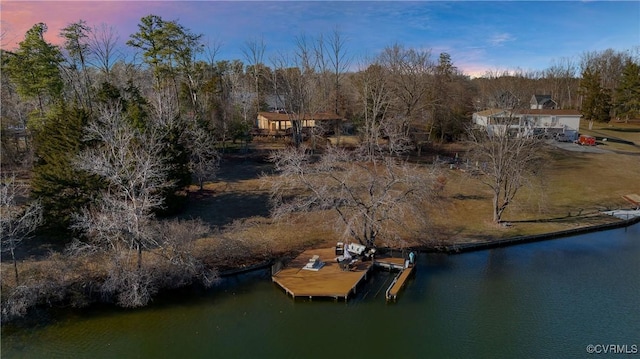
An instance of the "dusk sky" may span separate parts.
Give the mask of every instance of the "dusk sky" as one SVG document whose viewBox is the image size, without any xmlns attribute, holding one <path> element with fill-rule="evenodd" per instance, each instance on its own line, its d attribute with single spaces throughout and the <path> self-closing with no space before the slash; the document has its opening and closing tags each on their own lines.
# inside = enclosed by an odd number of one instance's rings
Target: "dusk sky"
<svg viewBox="0 0 640 359">
<path fill-rule="evenodd" d="M 49 30 L 44 38 L 59 45 L 58 33 L 62 27 L 82 19 L 91 27 L 104 23 L 116 27 L 123 45 L 136 30 L 141 17 L 151 14 L 158 15 L 167 20 L 174 20 L 192 31 L 221 44 L 218 59 L 243 59 L 242 50 L 248 40 L 263 38 L 266 48 L 265 63 L 273 55 L 294 50 L 295 37 L 304 34 L 309 37 L 332 33 L 335 28 L 346 40 L 347 50 L 355 67 L 365 56 L 374 57 L 385 47 L 397 43 L 409 48 L 430 49 L 435 60 L 441 52 L 449 52 L 455 65 L 469 75 L 481 75 L 486 71 L 521 69 L 526 70 L 541 70 L 564 58 L 578 59 L 583 52 L 609 49 L 640 52 L 640 1 L 553 1 L 524 2 L 520 1 L 422 1 L 414 2 L 396 1 L 386 2 L 342 1 L 334 2 L 266 1 L 260 2 L 238 1 L 21 1 L 1 0 L 2 48 L 14 49 L 30 27 L 39 22 L 47 24 Z"/>
</svg>

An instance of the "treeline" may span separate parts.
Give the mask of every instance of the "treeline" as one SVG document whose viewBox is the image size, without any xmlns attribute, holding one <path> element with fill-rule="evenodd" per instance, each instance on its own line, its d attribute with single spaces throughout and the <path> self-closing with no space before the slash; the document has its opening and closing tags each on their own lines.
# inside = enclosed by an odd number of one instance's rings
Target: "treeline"
<svg viewBox="0 0 640 359">
<path fill-rule="evenodd" d="M 195 123 L 219 140 L 246 140 L 258 112 L 281 106 L 292 113 L 334 112 L 346 118 L 357 127 L 372 117 L 384 117 L 386 122 L 402 122 L 402 127 L 430 140 L 453 140 L 462 133 L 471 112 L 493 107 L 505 107 L 503 93 L 510 91 L 519 101 L 518 106 L 526 107 L 532 94 L 549 94 L 562 109 L 583 109 L 586 118 L 600 119 L 638 117 L 637 89 L 639 61 L 637 49 L 625 51 L 608 50 L 583 53 L 578 60 L 565 58 L 554 61 L 549 68 L 538 71 L 511 70 L 487 72 L 483 77 L 471 79 L 459 70 L 449 54 L 406 48 L 401 44 L 391 44 L 373 58 L 355 59 L 348 53 L 348 41 L 337 31 L 311 38 L 303 36 L 292 38 L 292 51 L 266 57 L 267 44 L 261 39 L 247 40 L 242 46 L 244 59 L 217 60 L 220 44 L 212 43 L 175 21 L 167 21 L 158 16 L 150 15 L 141 19 L 137 31 L 126 40 L 127 49 L 123 49 L 117 29 L 104 24 L 92 27 L 81 20 L 66 27 L 58 34 L 64 43 L 59 48 L 44 41 L 45 24 L 34 25 L 14 52 L 2 51 L 2 126 L 12 129 L 28 129 L 28 140 L 35 140 L 35 134 L 59 108 L 81 109 L 91 115 L 107 102 L 119 103 L 132 121 L 142 124 L 157 115 L 177 117 L 182 122 Z M 33 158 L 27 158 L 36 147 L 31 141 L 20 143 L 14 138 L 3 138 L 3 163 L 31 163 Z"/>
<path fill-rule="evenodd" d="M 195 238 L 208 232 L 200 223 L 158 221 L 156 216 L 179 211 L 185 197 L 179 193 L 195 179 L 200 185 L 216 176 L 220 155 L 229 141 L 249 141 L 258 111 L 285 110 L 294 125 L 292 143 L 301 144 L 301 115 L 333 111 L 348 120 L 349 127 L 334 129 L 372 137 L 363 142 L 376 143 L 377 136 L 387 138 L 392 145 L 415 148 L 432 141 L 455 141 L 463 135 L 473 112 L 492 107 L 527 107 L 532 94 L 550 94 L 561 108 L 581 109 L 587 119 L 638 118 L 640 110 L 640 62 L 637 54 L 609 50 L 584 54 L 578 63 L 566 58 L 539 72 L 514 71 L 490 73 L 473 80 L 460 71 L 449 54 L 390 45 L 374 58 L 356 59 L 349 54 L 347 40 L 337 30 L 314 38 L 295 37 L 291 52 L 266 57 L 267 44 L 256 38 L 243 44 L 244 60 L 218 60 L 219 44 L 210 43 L 181 24 L 151 14 L 141 19 L 137 31 L 125 42 L 135 55 L 126 57 L 116 29 L 106 25 L 91 27 L 82 20 L 67 26 L 59 34 L 64 44 L 58 47 L 45 41 L 46 24 L 33 25 L 15 51 L 2 51 L 1 100 L 3 188 L 20 185 L 20 171 L 29 173 L 31 195 L 3 195 L 3 251 L 10 252 L 16 271 L 9 290 L 3 290 L 3 315 L 18 313 L 43 290 L 23 285 L 16 266 L 15 249 L 40 226 L 79 239 L 69 246 L 70 254 L 80 261 L 98 255 L 108 259 L 108 268 L 97 273 L 88 287 L 126 306 L 145 305 L 156 289 L 198 278 L 209 284 L 214 272 L 192 251 Z M 506 91 L 519 101 L 505 105 Z"/>
</svg>

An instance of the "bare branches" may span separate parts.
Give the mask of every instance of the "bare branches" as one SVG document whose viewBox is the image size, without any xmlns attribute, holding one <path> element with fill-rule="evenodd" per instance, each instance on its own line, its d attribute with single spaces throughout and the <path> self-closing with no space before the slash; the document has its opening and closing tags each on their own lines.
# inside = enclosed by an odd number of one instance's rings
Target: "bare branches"
<svg viewBox="0 0 640 359">
<path fill-rule="evenodd" d="M 503 213 L 513 201 L 520 188 L 524 187 L 534 175 L 539 175 L 543 157 L 543 144 L 541 140 L 533 136 L 528 136 L 510 130 L 511 124 L 518 119 L 511 117 L 502 126 L 500 130 L 489 133 L 483 130 L 470 130 L 469 135 L 471 147 L 470 154 L 471 159 L 476 163 L 478 171 L 483 174 L 481 181 L 493 191 L 493 220 L 496 224 L 501 222 Z"/>
<path fill-rule="evenodd" d="M 128 247 L 138 251 L 138 266 L 142 265 L 142 248 L 152 247 L 157 244 L 152 236 L 146 229 L 154 217 L 153 211 L 163 206 L 163 197 L 161 191 L 171 185 L 168 179 L 168 169 L 162 155 L 163 145 L 159 131 L 148 130 L 143 132 L 132 127 L 122 116 L 118 108 L 104 108 L 101 113 L 99 119 L 87 126 L 87 139 L 99 142 L 96 147 L 82 152 L 77 161 L 77 167 L 104 179 L 107 185 L 107 189 L 91 209 L 87 209 L 77 217 L 75 227 L 93 235 L 101 242 L 113 248 L 117 247 L 114 241 L 126 243 Z"/>
<path fill-rule="evenodd" d="M 292 124 L 293 143 L 298 147 L 302 142 L 302 133 L 303 119 L 307 116 L 320 112 L 326 105 L 322 100 L 322 71 L 325 64 L 322 58 L 322 51 L 314 51 L 313 43 L 304 36 L 296 37 L 296 49 L 291 55 L 283 54 L 272 60 L 274 68 L 273 82 L 275 91 L 281 103 L 284 103 L 286 112 Z"/>
<path fill-rule="evenodd" d="M 264 54 L 266 50 L 266 45 L 263 38 L 261 37 L 246 42 L 242 51 L 245 59 L 248 63 L 251 75 L 253 79 L 254 90 L 257 98 L 255 102 L 256 110 L 256 114 L 260 109 L 260 78 L 261 74 L 260 69 L 263 64 L 264 58 Z"/>
<path fill-rule="evenodd" d="M 2 245 L 2 251 L 6 251 L 10 252 L 13 263 L 16 284 L 19 284 L 19 278 L 15 253 L 16 249 L 22 241 L 30 237 L 42 222 L 42 206 L 39 201 L 35 201 L 26 206 L 20 206 L 17 202 L 19 196 L 24 195 L 16 182 L 15 175 L 7 177 L 3 177 L 0 186 L 0 218 Z"/>
<path fill-rule="evenodd" d="M 273 214 L 277 219 L 291 213 L 330 210 L 337 214 L 340 221 L 337 228 L 345 237 L 354 239 L 365 245 L 374 246 L 379 237 L 395 240 L 398 236 L 398 229 L 404 221 L 413 220 L 420 222 L 427 219 L 420 206 L 433 198 L 437 190 L 433 183 L 435 176 L 430 170 L 415 167 L 391 157 L 381 157 L 379 161 L 363 161 L 352 153 L 338 148 L 330 147 L 317 159 L 312 159 L 305 148 L 302 146 L 296 149 L 289 149 L 279 152 L 271 157 L 279 174 L 272 182 L 272 200 L 274 205 Z"/>
<path fill-rule="evenodd" d="M 145 211 L 159 207 L 162 203 L 162 198 L 158 192 L 171 184 L 167 180 L 167 169 L 162 156 L 162 150 L 163 146 L 158 131 L 148 130 L 144 132 L 135 129 L 125 121 L 117 108 L 104 109 L 99 120 L 91 123 L 87 127 L 87 139 L 100 141 L 98 147 L 83 152 L 79 157 L 78 166 L 82 169 L 104 178 L 108 183 L 112 192 L 116 193 L 127 201 L 135 202 L 142 201 L 135 206 Z"/>
<path fill-rule="evenodd" d="M 205 181 L 214 179 L 219 168 L 221 156 L 215 147 L 216 140 L 208 132 L 195 124 L 187 131 L 188 142 L 190 153 L 189 168 L 197 180 L 201 191 Z"/>
<path fill-rule="evenodd" d="M 89 43 L 93 61 L 89 61 L 109 78 L 112 69 L 115 63 L 121 60 L 123 56 L 118 46 L 120 38 L 116 29 L 114 26 L 103 23 L 98 26 L 95 26 L 89 35 Z"/>
<path fill-rule="evenodd" d="M 390 105 L 390 97 L 389 86 L 385 69 L 377 63 L 367 64 L 367 68 L 355 75 L 355 82 L 362 108 L 363 122 L 360 129 L 362 146 L 361 148 L 369 159 L 372 159 L 378 151 L 380 144 L 382 124 L 386 122 L 386 117 L 387 111 Z"/>
<path fill-rule="evenodd" d="M 155 219 L 154 211 L 163 205 L 163 191 L 173 184 L 168 179 L 169 168 L 163 156 L 163 133 L 154 127 L 144 130 L 137 130 L 122 116 L 119 107 L 103 108 L 98 120 L 87 126 L 87 140 L 97 142 L 95 147 L 82 153 L 77 160 L 78 167 L 104 179 L 107 188 L 91 207 L 76 215 L 74 228 L 81 230 L 92 240 L 91 244 L 75 245 L 75 249 L 85 253 L 103 250 L 111 256 L 112 266 L 102 287 L 103 294 L 116 296 L 121 305 L 134 307 L 146 304 L 158 288 L 181 285 L 202 274 L 204 282 L 208 282 L 216 276 L 206 270 L 192 253 L 194 240 L 208 230 L 203 225 L 171 222 L 160 224 Z M 143 256 L 156 253 L 162 260 L 143 265 Z M 201 135 L 193 140 L 207 141 Z M 212 155 L 217 162 L 216 152 Z"/>
<path fill-rule="evenodd" d="M 391 88 L 397 101 L 397 106 L 398 114 L 405 116 L 407 121 L 420 120 L 422 110 L 428 103 L 428 97 L 431 86 L 431 78 L 435 71 L 435 65 L 431 59 L 431 51 L 427 50 L 405 49 L 402 45 L 396 44 L 386 48 L 380 56 L 380 63 L 387 68 L 390 73 Z"/>
</svg>

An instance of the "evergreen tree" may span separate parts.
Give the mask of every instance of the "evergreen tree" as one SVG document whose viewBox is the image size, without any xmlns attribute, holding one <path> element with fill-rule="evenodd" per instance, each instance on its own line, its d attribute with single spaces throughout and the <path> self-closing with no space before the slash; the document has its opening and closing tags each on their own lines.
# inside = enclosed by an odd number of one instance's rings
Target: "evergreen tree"
<svg viewBox="0 0 640 359">
<path fill-rule="evenodd" d="M 67 60 L 69 77 L 73 79 L 72 84 L 75 90 L 76 101 L 87 108 L 91 109 L 91 80 L 87 69 L 90 55 L 89 38 L 91 30 L 82 19 L 77 22 L 69 25 L 61 30 L 60 35 L 64 40 L 64 48 L 68 56 Z"/>
<path fill-rule="evenodd" d="M 618 86 L 615 91 L 615 106 L 616 116 L 627 118 L 636 118 L 640 117 L 640 64 L 628 60 L 625 66 Z"/>
<path fill-rule="evenodd" d="M 71 215 L 87 205 L 92 199 L 100 185 L 98 180 L 85 172 L 77 169 L 74 165 L 77 156 L 87 145 L 83 140 L 83 130 L 89 119 L 89 115 L 85 110 L 76 108 L 69 109 L 61 105 L 53 109 L 44 124 L 35 134 L 36 154 L 32 183 L 34 195 L 41 200 L 46 226 L 56 229 L 66 230 L 71 221 Z"/>
<path fill-rule="evenodd" d="M 6 68 L 12 81 L 16 84 L 18 93 L 26 99 L 36 99 L 38 108 L 37 114 L 40 119 L 44 119 L 46 111 L 45 107 L 61 98 L 63 87 L 63 81 L 59 70 L 59 66 L 63 60 L 60 50 L 55 46 L 46 42 L 43 37 L 47 29 L 45 23 L 38 23 L 26 32 L 25 39 L 20 43 L 18 48 L 13 55 L 9 57 Z"/>
<path fill-rule="evenodd" d="M 161 116 L 167 117 L 155 124 L 152 117 L 146 127 L 157 126 L 156 130 L 161 131 L 163 135 L 160 140 L 165 144 L 162 155 L 169 170 L 168 176 L 169 182 L 173 184 L 164 188 L 165 210 L 172 212 L 178 209 L 182 202 L 180 196 L 175 193 L 191 183 L 191 174 L 188 167 L 190 154 L 185 142 L 187 123 L 180 113 L 185 111 L 180 101 L 181 88 L 188 94 L 189 102 L 189 110 L 196 119 L 200 117 L 200 103 L 198 99 L 198 93 L 201 89 L 203 79 L 197 76 L 198 69 L 195 57 L 202 49 L 201 39 L 202 35 L 194 34 L 188 29 L 174 21 L 166 21 L 156 15 L 149 15 L 142 18 L 138 26 L 138 32 L 131 35 L 127 45 L 142 51 L 144 61 L 150 66 L 155 78 L 155 89 L 166 110 L 171 108 L 171 103 L 177 106 Z M 129 113 L 129 118 L 134 118 L 135 114 Z"/>
<path fill-rule="evenodd" d="M 601 86 L 600 75 L 599 71 L 594 71 L 587 67 L 582 74 L 582 79 L 580 82 L 579 92 L 583 97 L 581 110 L 584 117 L 589 120 L 593 120 L 601 122 L 605 122 L 610 119 L 611 101 L 611 97 L 610 90 L 606 89 Z"/>
<path fill-rule="evenodd" d="M 185 142 L 186 140 L 187 127 L 185 122 L 178 120 L 170 122 L 157 129 L 163 136 L 159 139 L 164 145 L 161 154 L 167 170 L 167 177 L 170 185 L 166 186 L 162 194 L 164 199 L 164 206 L 159 214 L 172 214 L 180 210 L 185 203 L 186 198 L 178 192 L 191 184 L 191 172 L 189 168 L 189 163 L 190 153 Z"/>
<path fill-rule="evenodd" d="M 166 21 L 156 15 L 149 15 L 142 18 L 138 27 L 139 31 L 131 35 L 131 39 L 126 43 L 130 46 L 142 50 L 144 61 L 151 66 L 156 78 L 156 85 L 160 88 L 164 87 L 163 79 L 174 80 L 174 86 L 176 74 L 181 72 L 190 91 L 193 96 L 192 100 L 196 101 L 195 93 L 196 89 L 193 74 L 196 54 L 202 51 L 200 39 L 202 35 L 192 33 L 186 28 L 174 21 Z"/>
</svg>

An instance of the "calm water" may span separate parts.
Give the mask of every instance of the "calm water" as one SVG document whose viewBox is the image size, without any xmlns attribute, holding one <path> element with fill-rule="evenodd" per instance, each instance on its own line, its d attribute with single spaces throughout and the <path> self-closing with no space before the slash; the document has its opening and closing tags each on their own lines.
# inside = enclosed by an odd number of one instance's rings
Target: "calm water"
<svg viewBox="0 0 640 359">
<path fill-rule="evenodd" d="M 157 300 L 152 307 L 139 310 L 92 309 L 81 313 L 68 314 L 36 328 L 4 328 L 2 334 L 2 358 L 330 358 L 334 356 L 354 358 L 477 358 L 588 357 L 586 348 L 588 344 L 623 345 L 631 352 L 633 344 L 640 347 L 640 224 L 628 228 L 512 247 L 457 255 L 420 255 L 416 276 L 409 282 L 395 304 L 386 304 L 383 298 L 389 273 L 380 272 L 362 287 L 357 297 L 347 303 L 328 301 L 294 301 L 270 281 L 268 273 L 261 273 L 230 280 L 223 286 L 210 292 Z"/>
</svg>

